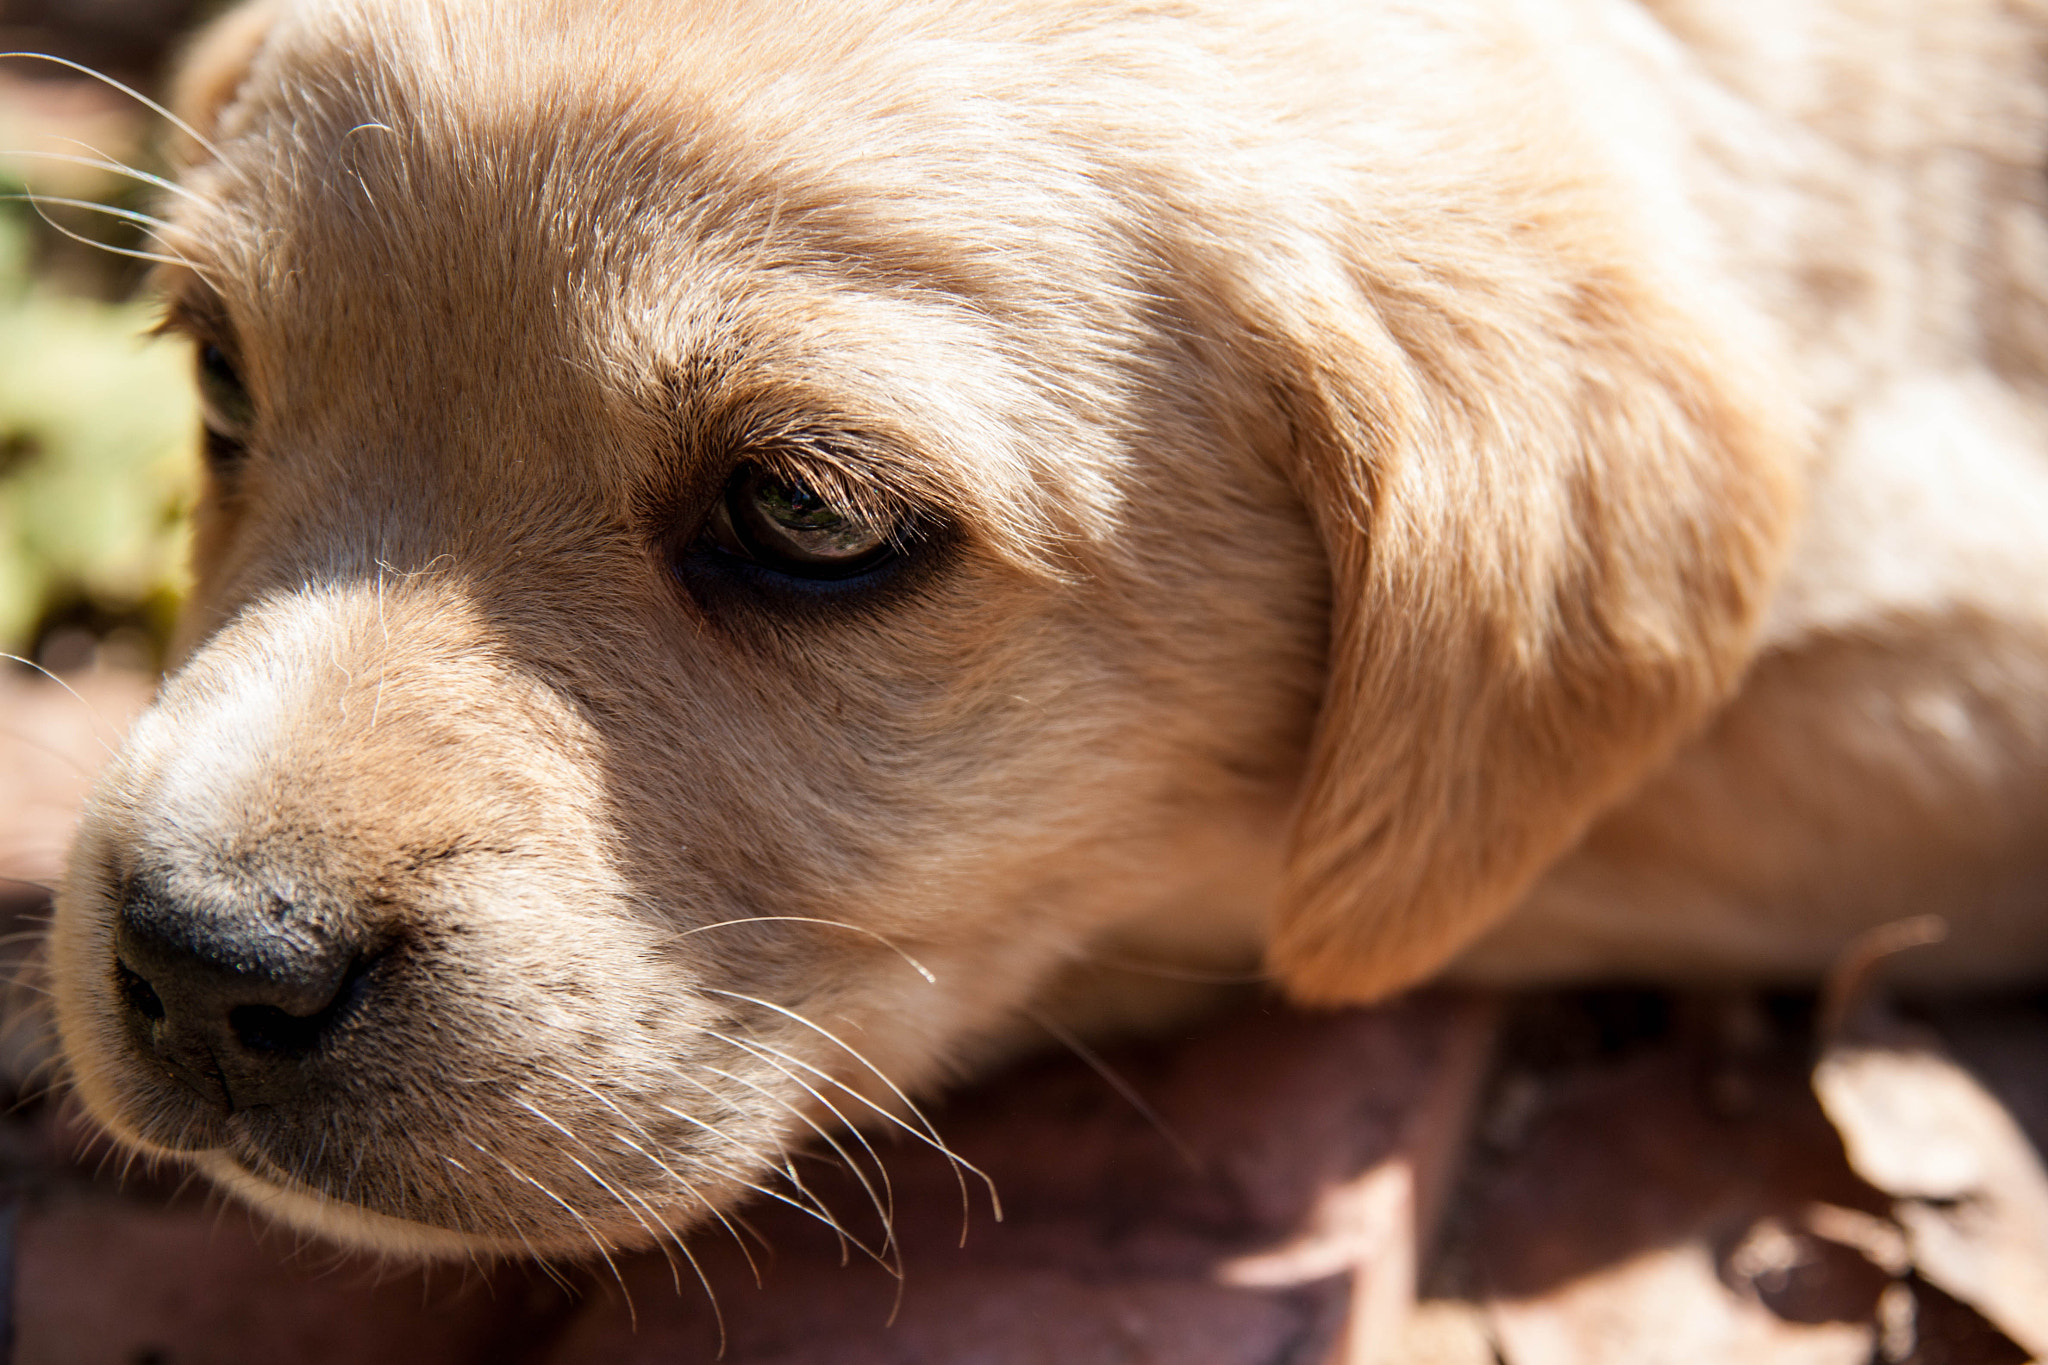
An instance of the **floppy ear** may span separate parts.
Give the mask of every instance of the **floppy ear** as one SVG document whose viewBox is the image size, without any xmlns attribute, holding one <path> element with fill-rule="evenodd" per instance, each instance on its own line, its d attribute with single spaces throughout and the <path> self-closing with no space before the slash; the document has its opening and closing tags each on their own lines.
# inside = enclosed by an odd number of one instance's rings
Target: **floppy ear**
<svg viewBox="0 0 2048 1365">
<path fill-rule="evenodd" d="M 202 137 L 211 137 L 218 129 L 222 114 L 232 103 L 270 31 L 279 7 L 274 0 L 254 0 L 231 10 L 201 29 L 185 47 L 172 80 L 169 104 L 174 113 Z M 180 164 L 189 165 L 202 157 L 204 149 L 188 136 L 180 136 L 176 157 Z"/>
<path fill-rule="evenodd" d="M 1473 253 L 1440 265 L 1404 251 L 1397 276 L 1357 266 L 1267 325 L 1279 340 L 1294 431 L 1294 480 L 1327 553 L 1333 599 L 1328 678 L 1269 960 L 1291 995 L 1319 1004 L 1372 1000 L 1432 972 L 1506 912 L 1594 818 L 1700 723 L 1737 681 L 1793 522 L 1802 439 L 1769 377 L 1703 319 L 1630 270 L 1620 245 L 1598 241 L 1540 256 Z"/>
</svg>

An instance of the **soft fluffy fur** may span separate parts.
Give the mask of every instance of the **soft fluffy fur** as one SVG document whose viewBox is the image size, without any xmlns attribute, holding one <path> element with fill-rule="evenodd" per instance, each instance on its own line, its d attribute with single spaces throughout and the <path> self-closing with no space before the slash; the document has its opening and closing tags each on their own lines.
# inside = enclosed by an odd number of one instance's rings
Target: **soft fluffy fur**
<svg viewBox="0 0 2048 1365">
<path fill-rule="evenodd" d="M 2048 461 L 2044 452 L 2043 26 L 2033 6 L 1961 0 L 1886 7 L 1845 0 L 1366 0 L 1358 4 L 753 3 L 749 0 L 295 0 L 232 15 L 191 56 L 181 103 L 199 129 L 165 246 L 174 325 L 237 353 L 257 407 L 247 466 L 205 496 L 184 661 L 105 779 L 84 823 L 52 946 L 66 1049 L 87 1106 L 128 1144 L 187 1155 L 230 1188 L 300 1225 L 391 1252 L 554 1251 L 644 1241 L 744 1195 L 813 1124 L 863 1118 L 997 1047 L 1036 1001 L 1096 1021 L 1136 1010 L 1146 979 L 1105 961 L 1227 965 L 1258 953 L 1302 1001 L 1369 1001 L 1441 969 L 1520 980 L 1612 972 L 1809 978 L 1871 923 L 1934 909 L 1954 930 L 1918 967 L 1945 981 L 2005 979 L 2048 962 Z M 369 925 L 382 945 L 369 1020 L 333 1044 L 318 1103 L 210 1115 L 133 1051 L 115 1019 L 109 922 L 137 867 L 178 885 L 256 887 L 310 925 Z M 867 506 L 915 510 L 948 532 L 887 590 L 785 601 L 679 579 L 667 560 L 739 459 L 776 460 Z"/>
</svg>

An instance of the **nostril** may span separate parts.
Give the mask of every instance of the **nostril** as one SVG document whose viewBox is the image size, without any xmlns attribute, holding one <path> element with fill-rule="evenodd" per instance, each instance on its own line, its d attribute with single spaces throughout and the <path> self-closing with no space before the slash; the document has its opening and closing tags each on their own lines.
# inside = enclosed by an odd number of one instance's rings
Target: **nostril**
<svg viewBox="0 0 2048 1365">
<path fill-rule="evenodd" d="M 275 1005 L 264 1003 L 243 1003 L 228 1010 L 228 1024 L 237 1041 L 245 1048 L 260 1053 L 305 1054 L 316 1048 L 358 993 L 359 985 L 372 964 L 367 956 L 352 963 L 341 978 L 326 1004 L 313 1013 L 297 1014 Z"/>
<path fill-rule="evenodd" d="M 229 1011 L 229 1024 L 236 1038 L 244 1047 L 256 1052 L 277 1053 L 302 1053 L 311 1051 L 325 1031 L 325 1013 L 304 1017 L 292 1015 L 277 1007 L 265 1005 L 242 1005 Z"/>
<path fill-rule="evenodd" d="M 166 1016 L 166 1008 L 151 983 L 117 958 L 114 962 L 114 970 L 118 991 L 129 1007 L 151 1022 L 161 1022 Z"/>
</svg>

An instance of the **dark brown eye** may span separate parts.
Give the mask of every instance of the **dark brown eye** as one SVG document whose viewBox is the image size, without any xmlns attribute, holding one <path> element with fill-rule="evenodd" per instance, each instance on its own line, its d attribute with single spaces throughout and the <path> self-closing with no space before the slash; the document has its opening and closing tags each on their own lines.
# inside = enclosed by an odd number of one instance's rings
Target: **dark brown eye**
<svg viewBox="0 0 2048 1365">
<path fill-rule="evenodd" d="M 205 445 L 207 460 L 218 469 L 226 470 L 239 463 L 245 454 L 248 433 L 254 417 L 253 402 L 237 370 L 225 350 L 217 344 L 201 344 L 198 355 L 198 377 L 206 439 Z"/>
<path fill-rule="evenodd" d="M 729 481 L 708 528 L 720 548 L 774 571 L 805 579 L 844 579 L 865 573 L 894 558 L 898 552 L 891 526 L 880 525 L 835 504 L 800 480 L 784 478 L 752 464 L 740 466 Z"/>
</svg>

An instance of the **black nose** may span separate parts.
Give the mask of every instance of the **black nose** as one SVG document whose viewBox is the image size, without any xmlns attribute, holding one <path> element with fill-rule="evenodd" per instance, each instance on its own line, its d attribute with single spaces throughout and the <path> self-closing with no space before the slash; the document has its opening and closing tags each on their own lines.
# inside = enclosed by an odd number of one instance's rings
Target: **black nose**
<svg viewBox="0 0 2048 1365">
<path fill-rule="evenodd" d="M 116 919 L 113 973 L 135 1042 L 181 1084 L 222 1112 L 294 1100 L 306 1093 L 312 1061 L 352 1004 L 371 962 L 360 934 L 335 926 L 333 916 L 303 912 L 283 898 L 264 889 L 209 885 L 172 894 L 162 887 L 131 881 Z"/>
</svg>

